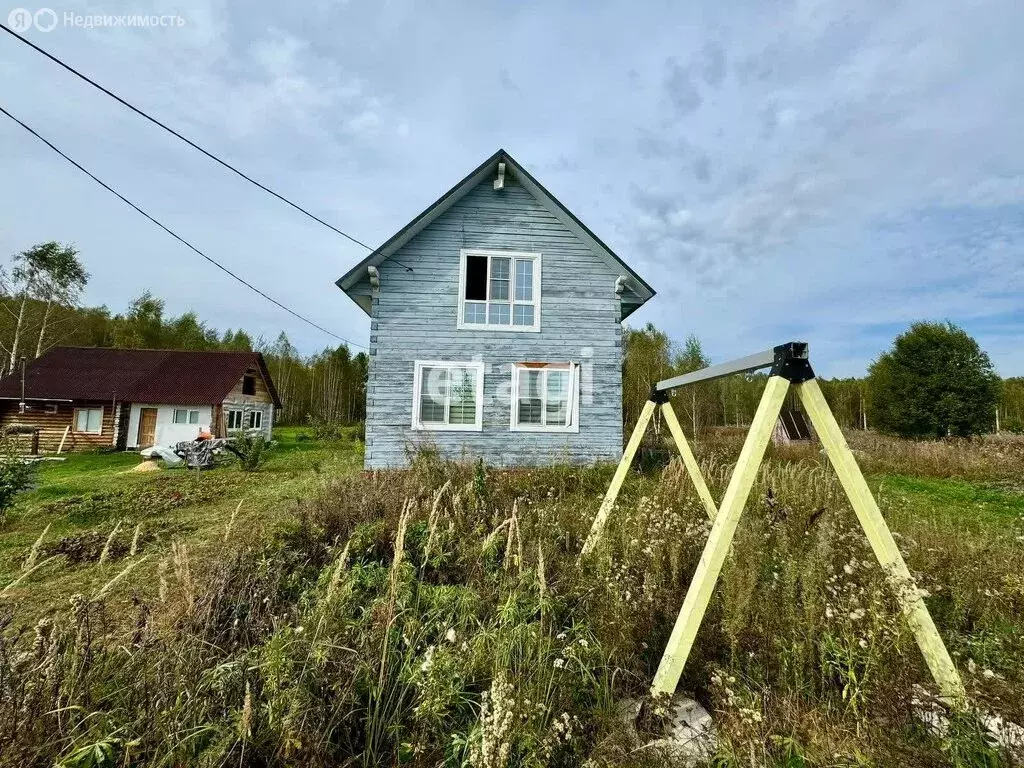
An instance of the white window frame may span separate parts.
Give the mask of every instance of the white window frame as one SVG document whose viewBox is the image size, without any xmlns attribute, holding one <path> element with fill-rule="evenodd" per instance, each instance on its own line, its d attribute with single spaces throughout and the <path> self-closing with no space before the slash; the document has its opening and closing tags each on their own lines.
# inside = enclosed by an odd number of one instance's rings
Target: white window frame
<svg viewBox="0 0 1024 768">
<path fill-rule="evenodd" d="M 414 377 L 412 419 L 412 429 L 419 431 L 482 431 L 484 375 L 485 365 L 482 361 L 426 361 L 416 360 L 414 364 Z M 476 372 L 476 386 L 475 401 L 476 407 L 475 420 L 474 424 L 451 424 L 423 423 L 420 419 L 422 381 L 424 368 L 471 369 Z M 450 402 L 446 408 L 450 408 Z"/>
<path fill-rule="evenodd" d="M 580 364 L 575 362 L 538 364 L 514 363 L 512 369 L 510 431 L 523 432 L 579 433 L 580 376 Z M 520 376 L 523 371 L 569 371 L 569 390 L 567 402 L 569 424 L 520 424 L 518 420 Z M 542 395 L 542 404 L 541 409 L 542 423 L 547 419 L 547 377 L 546 372 L 542 377 L 541 391 Z"/>
<path fill-rule="evenodd" d="M 243 409 L 231 408 L 226 410 L 226 415 L 225 419 L 226 429 L 230 431 L 235 431 L 244 429 L 244 418 L 245 412 Z M 231 426 L 232 416 L 234 414 L 238 414 L 236 421 L 236 426 Z"/>
<path fill-rule="evenodd" d="M 80 434 L 93 434 L 98 435 L 102 434 L 104 414 L 104 406 L 96 407 L 78 407 L 74 408 L 73 419 L 73 432 Z M 78 429 L 78 416 L 80 412 L 89 412 L 92 411 L 99 411 L 100 416 L 98 429 L 94 430 L 85 429 L 83 430 Z M 86 425 L 88 425 L 88 415 L 86 418 Z"/>
<path fill-rule="evenodd" d="M 486 330 L 502 332 L 539 332 L 541 328 L 540 317 L 542 288 L 541 284 L 542 264 L 542 256 L 540 252 L 531 252 L 479 249 L 460 249 L 460 263 L 457 312 L 457 330 Z M 465 312 L 466 265 L 468 256 L 488 257 L 487 291 L 490 295 L 491 269 L 491 258 L 496 257 L 510 259 L 509 301 L 496 302 L 510 305 L 510 325 L 482 323 L 468 323 L 464 322 Z M 533 286 L 533 299 L 529 301 L 515 300 L 515 264 L 517 260 L 532 260 L 533 264 L 532 282 Z M 516 305 L 533 306 L 533 324 L 529 326 L 512 324 Z M 489 315 L 490 299 L 482 301 L 487 309 L 484 313 Z M 479 304 L 481 300 L 471 300 Z"/>
<path fill-rule="evenodd" d="M 195 409 L 191 409 L 186 407 L 187 408 L 172 408 L 172 424 L 185 426 L 194 425 L 199 423 L 199 411 Z M 178 422 L 176 416 L 178 412 L 185 412 L 185 421 Z M 195 420 L 191 419 L 193 414 L 195 414 Z"/>
<path fill-rule="evenodd" d="M 251 411 L 249 420 L 250 424 L 249 429 L 262 429 L 262 419 L 263 413 L 260 409 Z"/>
</svg>

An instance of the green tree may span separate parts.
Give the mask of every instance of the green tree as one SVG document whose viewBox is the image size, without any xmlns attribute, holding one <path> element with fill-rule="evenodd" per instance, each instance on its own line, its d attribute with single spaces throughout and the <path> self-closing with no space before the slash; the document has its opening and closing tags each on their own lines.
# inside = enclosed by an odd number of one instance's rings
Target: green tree
<svg viewBox="0 0 1024 768">
<path fill-rule="evenodd" d="M 896 338 L 891 349 L 880 356 L 869 368 L 868 391 L 870 417 L 878 429 L 905 437 L 919 438 L 972 435 L 992 431 L 1001 385 L 988 356 L 964 330 L 950 323 L 918 322 Z"/>
<path fill-rule="evenodd" d="M 119 347 L 160 349 L 164 347 L 167 334 L 164 313 L 165 304 L 163 300 L 153 296 L 151 292 L 147 291 L 130 303 L 127 314 L 115 318 L 112 346 Z"/>
<path fill-rule="evenodd" d="M 684 424 L 689 425 L 691 437 L 697 437 L 701 427 L 710 425 L 713 420 L 718 398 L 714 382 L 687 386 L 672 393 L 672 400 L 681 411 L 680 415 Z M 692 334 L 687 337 L 682 348 L 673 360 L 674 375 L 689 373 L 708 367 L 711 363 L 710 358 L 704 353 L 700 340 Z"/>
<path fill-rule="evenodd" d="M 222 349 L 236 351 L 253 351 L 253 342 L 250 336 L 242 328 L 235 331 L 228 329 L 224 334 L 219 345 Z"/>
<path fill-rule="evenodd" d="M 624 328 L 623 341 L 624 352 L 623 357 L 622 391 L 623 395 L 623 422 L 626 435 L 630 434 L 644 405 L 650 396 L 651 386 L 672 374 L 671 356 L 672 344 L 667 334 L 659 330 L 649 322 L 643 329 Z"/>
<path fill-rule="evenodd" d="M 166 323 L 163 334 L 165 346 L 172 349 L 206 350 L 219 348 L 220 343 L 216 331 L 208 328 L 204 322 L 200 321 L 195 312 L 188 311 Z"/>
<path fill-rule="evenodd" d="M 1000 418 L 1000 428 L 1011 432 L 1024 433 L 1024 377 L 1016 377 L 1003 380 L 1001 399 L 999 408 Z"/>
</svg>

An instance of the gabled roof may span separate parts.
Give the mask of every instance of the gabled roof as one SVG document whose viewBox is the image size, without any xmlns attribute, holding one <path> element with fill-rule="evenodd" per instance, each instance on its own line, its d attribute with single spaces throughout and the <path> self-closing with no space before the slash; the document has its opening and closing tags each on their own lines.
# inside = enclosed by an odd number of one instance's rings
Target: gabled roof
<svg viewBox="0 0 1024 768">
<path fill-rule="evenodd" d="M 282 407 L 262 354 L 256 352 L 164 350 L 106 348 L 56 347 L 26 365 L 24 397 L 28 400 L 83 400 L 186 405 L 208 405 L 222 402 L 249 369 L 256 368 L 260 370 L 276 407 Z M 0 380 L 0 399 L 18 399 L 21 395 L 21 376 L 16 372 Z"/>
<path fill-rule="evenodd" d="M 355 295 L 349 292 L 358 282 L 366 277 L 368 266 L 378 266 L 394 254 L 420 232 L 484 180 L 495 177 L 499 161 L 506 164 L 506 173 L 511 175 L 545 207 L 616 272 L 624 274 L 627 278 L 622 297 L 624 318 L 655 295 L 654 289 L 645 281 L 503 149 L 501 148 L 378 248 L 335 282 L 369 314 L 369 298 Z"/>
</svg>

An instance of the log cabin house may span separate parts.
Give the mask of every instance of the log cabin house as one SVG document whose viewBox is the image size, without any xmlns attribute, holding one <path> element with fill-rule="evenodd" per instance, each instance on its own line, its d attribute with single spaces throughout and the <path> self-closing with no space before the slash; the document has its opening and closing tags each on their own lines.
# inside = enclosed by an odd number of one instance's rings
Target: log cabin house
<svg viewBox="0 0 1024 768">
<path fill-rule="evenodd" d="M 168 445 L 195 438 L 203 426 L 220 438 L 241 430 L 259 429 L 270 437 L 275 411 L 282 406 L 262 354 L 254 352 L 57 347 L 26 364 L 23 389 L 20 369 L 0 380 L 0 430 L 8 432 L 34 432 L 32 448 L 40 452 L 111 448 L 123 450 L 144 448 L 155 444 Z"/>
</svg>

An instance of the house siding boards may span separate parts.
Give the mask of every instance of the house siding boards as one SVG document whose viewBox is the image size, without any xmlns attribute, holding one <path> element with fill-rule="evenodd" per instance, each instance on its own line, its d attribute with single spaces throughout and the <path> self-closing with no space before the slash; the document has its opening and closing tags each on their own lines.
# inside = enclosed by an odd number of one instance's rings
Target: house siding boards
<svg viewBox="0 0 1024 768">
<path fill-rule="evenodd" d="M 40 428 L 39 451 L 52 452 L 58 449 L 66 429 L 70 427 L 63 447 L 64 451 L 88 450 L 114 446 L 116 406 L 111 402 L 81 401 L 56 403 L 56 413 L 46 413 L 45 403 L 30 400 L 26 414 L 19 413 L 19 402 L 5 401 L 0 406 L 0 430 L 16 424 Z M 100 434 L 78 432 L 74 431 L 74 411 L 79 408 L 103 408 Z"/>
<path fill-rule="evenodd" d="M 380 290 L 372 298 L 365 465 L 372 469 L 407 465 L 408 449 L 430 444 L 453 458 L 483 458 L 491 464 L 507 466 L 543 464 L 559 461 L 578 463 L 617 459 L 621 452 L 621 306 L 613 288 L 618 274 L 577 237 L 548 208 L 507 174 L 503 190 L 493 190 L 491 178 L 481 182 L 380 265 Z M 457 329 L 460 253 L 463 248 L 541 253 L 540 332 Z M 415 360 L 470 361 L 476 359 L 485 362 L 483 425 L 482 432 L 419 431 L 411 427 Z M 508 399 L 514 362 L 582 362 L 579 433 L 510 431 L 511 405 Z M 371 292 L 365 277 L 350 293 Z"/>
<path fill-rule="evenodd" d="M 67 451 L 114 447 L 121 449 L 137 447 L 141 407 L 158 408 L 157 441 L 164 444 L 195 438 L 201 426 L 221 427 L 224 405 L 262 413 L 262 431 L 269 436 L 280 401 L 260 353 L 207 351 L 56 347 L 26 366 L 24 386 L 17 376 L 0 377 L 0 427 L 15 425 L 40 428 L 39 450 L 52 451 L 58 447 L 66 426 L 73 427 L 75 407 L 103 407 L 102 428 L 100 434 L 69 432 L 63 448 Z M 174 408 L 200 412 L 197 422 L 173 425 Z M 243 394 L 244 375 L 253 375 L 255 390 L 252 395 Z M 18 411 L 22 385 L 28 407 L 23 415 Z M 57 407 L 56 413 L 46 413 L 46 407 Z"/>
<path fill-rule="evenodd" d="M 220 421 L 217 426 L 220 434 L 227 434 L 227 426 L 225 412 L 231 410 L 242 410 L 245 414 L 245 424 L 249 424 L 249 414 L 255 411 L 262 412 L 262 430 L 269 438 L 274 417 L 274 400 L 261 372 L 256 368 L 250 368 L 245 375 L 254 377 L 255 388 L 253 395 L 245 395 L 243 389 L 244 375 L 234 386 L 222 403 Z"/>
</svg>

